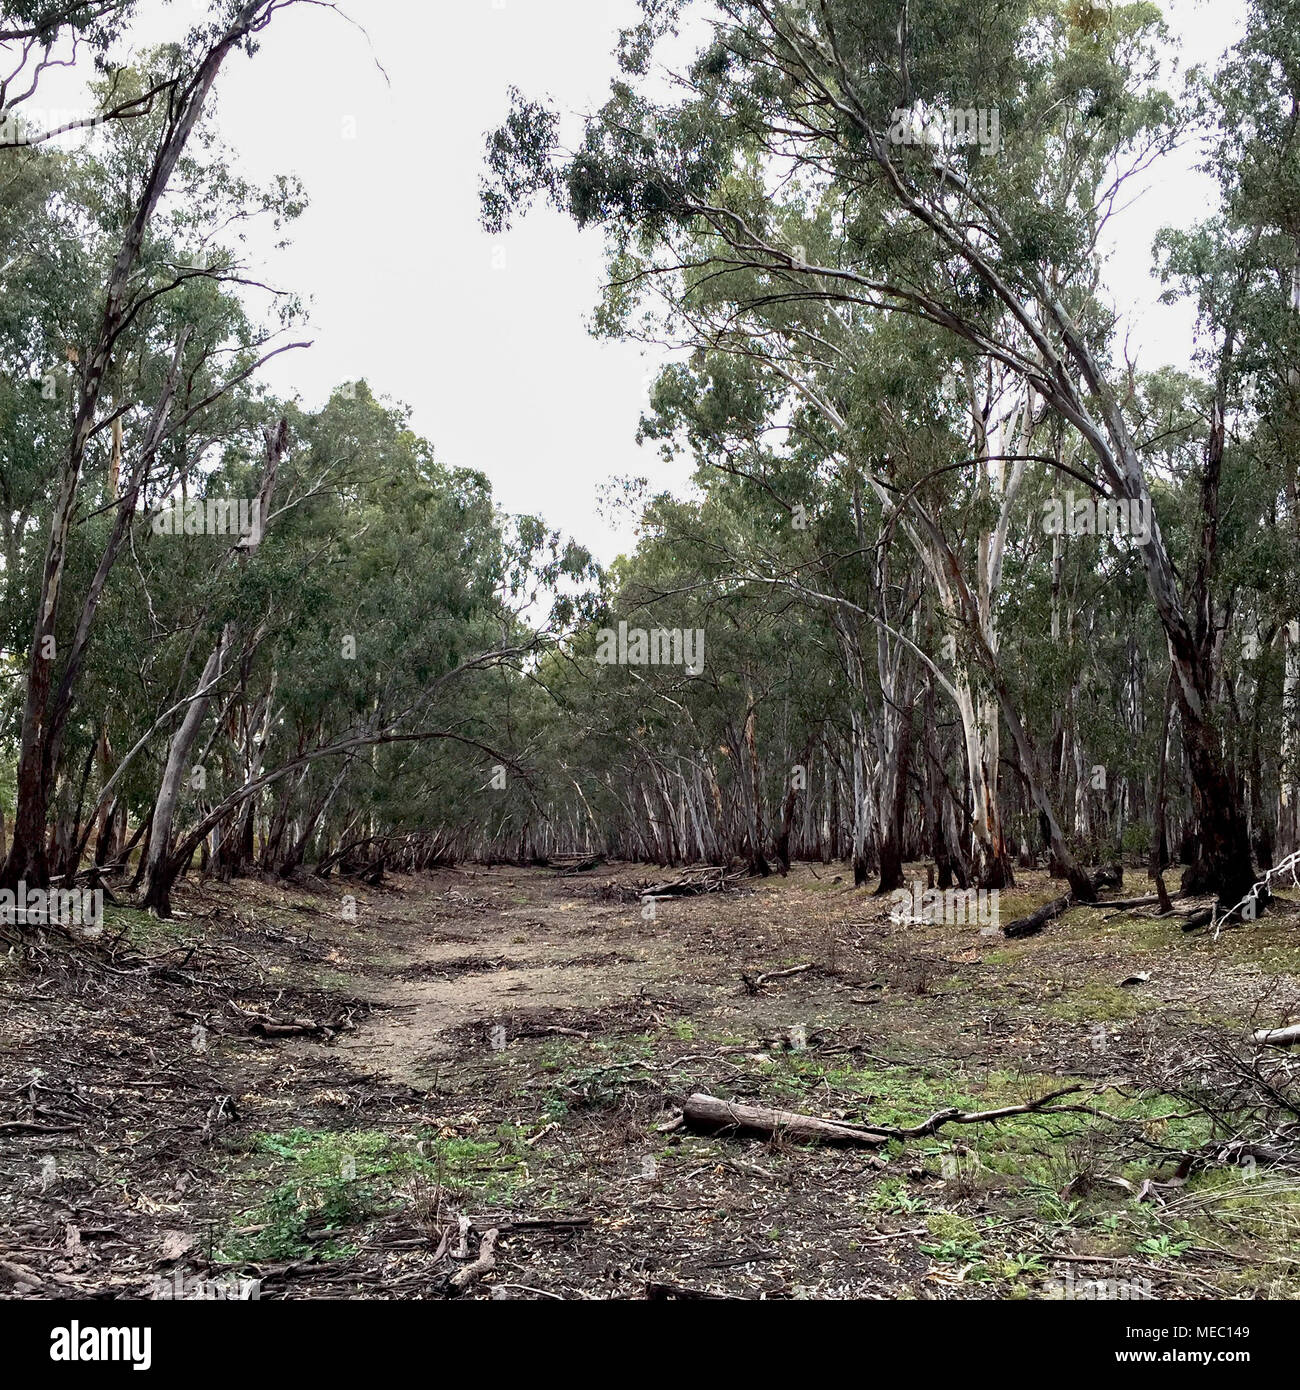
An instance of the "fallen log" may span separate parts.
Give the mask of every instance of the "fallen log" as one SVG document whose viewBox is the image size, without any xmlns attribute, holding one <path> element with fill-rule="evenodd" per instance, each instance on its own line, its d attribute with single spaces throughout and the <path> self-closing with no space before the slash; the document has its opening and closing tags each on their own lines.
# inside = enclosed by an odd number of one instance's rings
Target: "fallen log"
<svg viewBox="0 0 1300 1390">
<path fill-rule="evenodd" d="M 571 1233 L 591 1225 L 593 1220 L 591 1216 L 577 1216 L 546 1218 L 529 1218 L 501 1221 L 493 1220 L 489 1229 L 495 1228 L 500 1235 L 524 1231 L 555 1231 L 561 1233 Z M 478 1218 L 471 1223 L 477 1229 L 482 1218 Z"/>
<path fill-rule="evenodd" d="M 482 1235 L 478 1254 L 475 1260 L 455 1273 L 450 1280 L 451 1287 L 458 1291 L 462 1291 L 476 1280 L 496 1267 L 495 1248 L 499 1233 L 498 1228 L 491 1228 Z"/>
<path fill-rule="evenodd" d="M 86 1296 L 87 1285 L 52 1271 L 37 1272 L 18 1262 L 0 1259 L 0 1272 L 8 1276 L 15 1283 L 46 1292 L 60 1298 L 66 1298 L 72 1295 Z"/>
<path fill-rule="evenodd" d="M 1010 937 L 1033 935 L 1040 931 L 1050 922 L 1074 906 L 1103 910 L 1120 911 L 1134 908 L 1158 905 L 1158 896 L 1112 900 L 1098 899 L 1092 902 L 1077 900 L 1070 894 L 1047 903 L 1028 916 L 1016 920 L 1003 928 L 1004 935 Z"/>
<path fill-rule="evenodd" d="M 1074 903 L 1074 898 L 1072 893 L 1047 903 L 1028 916 L 1015 920 L 1003 928 L 1003 935 L 1008 938 L 1018 938 L 1036 934 L 1044 929 L 1047 924 L 1067 911 Z"/>
<path fill-rule="evenodd" d="M 696 1092 L 688 1098 L 682 1112 L 687 1127 L 706 1133 L 730 1132 L 772 1138 L 778 1135 L 808 1142 L 875 1147 L 885 1143 L 888 1136 L 865 1128 L 783 1110 L 764 1108 L 725 1101 Z"/>
<path fill-rule="evenodd" d="M 1081 1083 L 1073 1083 L 1026 1102 L 980 1111 L 966 1111 L 956 1107 L 944 1107 L 916 1125 L 904 1127 L 881 1125 L 871 1127 L 831 1121 L 798 1113 L 733 1103 L 699 1093 L 691 1094 L 683 1109 L 683 1121 L 688 1127 L 706 1133 L 733 1132 L 769 1138 L 779 1134 L 806 1141 L 875 1147 L 891 1139 L 904 1140 L 927 1137 L 948 1124 L 981 1124 L 1021 1115 L 1076 1113 L 1098 1115 L 1102 1113 L 1087 1105 L 1072 1103 L 1058 1105 L 1053 1103 L 1083 1090 Z"/>
<path fill-rule="evenodd" d="M 1257 1030 L 1253 1035 L 1253 1040 L 1256 1044 L 1288 1047 L 1300 1042 L 1300 1023 L 1283 1028 L 1268 1030 Z"/>
</svg>

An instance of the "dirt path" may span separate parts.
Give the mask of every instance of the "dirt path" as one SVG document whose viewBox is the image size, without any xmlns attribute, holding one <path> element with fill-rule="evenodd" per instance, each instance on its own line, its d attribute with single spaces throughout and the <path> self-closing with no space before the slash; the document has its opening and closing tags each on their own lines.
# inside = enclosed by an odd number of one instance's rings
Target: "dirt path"
<svg viewBox="0 0 1300 1390">
<path fill-rule="evenodd" d="M 1075 911 L 1038 937 L 1010 943 L 975 922 L 891 921 L 891 902 L 850 888 L 834 869 L 807 867 L 724 894 L 662 902 L 648 921 L 635 892 L 655 871 L 620 865 L 565 879 L 547 870 L 466 870 L 380 886 L 209 884 L 181 895 L 183 916 L 164 924 L 127 910 L 110 914 L 113 955 L 52 955 L 0 965 L 0 1272 L 28 1294 L 155 1297 L 159 1280 L 261 1279 L 264 1297 L 425 1297 L 448 1293 L 460 1223 L 502 1230 L 497 1271 L 473 1292 L 510 1297 L 795 1297 L 1046 1298 L 1077 1295 L 1074 1276 L 1119 1281 L 1134 1297 L 1293 1296 L 1300 1291 L 1300 1178 L 1223 1162 L 1161 1187 L 1214 1133 L 1172 1083 L 1200 1085 L 1247 1027 L 1300 1016 L 1300 942 L 1286 912 L 1214 941 L 1144 917 Z M 941 1129 L 874 1154 L 685 1133 L 673 1119 L 691 1091 L 861 1123 L 912 1126 L 939 1110 L 1013 1106 L 1074 1082 L 1090 1110 Z M 999 905 L 1004 921 L 1055 895 L 1047 876 L 1034 873 Z M 314 1030 L 266 1034 L 258 1019 Z"/>
<path fill-rule="evenodd" d="M 337 1049 L 351 1060 L 412 1084 L 427 1082 L 432 1068 L 456 1055 L 466 1034 L 478 1035 L 490 1048 L 494 1027 L 499 1048 L 512 1042 L 511 1020 L 542 1017 L 573 1010 L 601 1011 L 630 1003 L 681 969 L 683 963 L 670 936 L 643 928 L 638 911 L 570 894 L 551 874 L 456 876 L 440 894 L 369 902 L 388 950 L 397 953 L 403 964 L 364 981 L 366 994 L 384 1007 L 362 1027 L 338 1040 Z"/>
</svg>

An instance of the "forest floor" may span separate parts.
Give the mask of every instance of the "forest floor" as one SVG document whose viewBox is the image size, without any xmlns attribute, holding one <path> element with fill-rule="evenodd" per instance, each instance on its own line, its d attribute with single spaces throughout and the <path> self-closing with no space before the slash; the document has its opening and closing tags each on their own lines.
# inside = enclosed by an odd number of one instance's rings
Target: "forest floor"
<svg viewBox="0 0 1300 1390">
<path fill-rule="evenodd" d="M 364 886 L 336 882 L 195 884 L 178 892 L 174 921 L 111 907 L 98 943 L 0 959 L 0 1296 L 221 1297 L 258 1282 L 259 1297 L 443 1297 L 488 1228 L 499 1230 L 495 1265 L 464 1296 L 591 1298 L 1300 1297 L 1300 1176 L 1262 1164 L 1209 1163 L 1182 1177 L 1178 1160 L 1216 1136 L 1187 1090 L 1229 1059 L 1246 1030 L 1300 1019 L 1300 918 L 1294 903 L 1217 939 L 1141 915 L 1079 908 L 1023 941 L 975 925 L 891 921 L 891 899 L 852 889 L 835 867 L 798 865 L 788 877 L 746 881 L 739 890 L 659 902 L 647 921 L 635 890 L 669 874 L 624 864 L 564 877 L 549 869 L 470 868 Z M 1079 1110 L 960 1125 L 870 1151 L 691 1133 L 676 1121 L 691 1092 L 862 1123 L 914 1126 L 939 1109 L 981 1110 L 1023 1103 L 1074 1082 Z M 1024 872 L 1000 902 L 1003 923 L 1058 894 L 1044 872 Z M 1146 892 L 1144 875 L 1131 874 L 1125 897 Z M 757 985 L 759 973 L 808 968 Z"/>
</svg>

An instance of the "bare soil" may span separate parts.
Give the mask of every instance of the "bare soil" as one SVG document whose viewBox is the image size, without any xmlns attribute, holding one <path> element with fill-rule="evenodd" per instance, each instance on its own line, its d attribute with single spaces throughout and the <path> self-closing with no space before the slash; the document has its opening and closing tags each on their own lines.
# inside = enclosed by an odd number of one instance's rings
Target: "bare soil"
<svg viewBox="0 0 1300 1390">
<path fill-rule="evenodd" d="M 458 1296 L 537 1298 L 812 1298 L 1293 1297 L 1300 1293 L 1300 1180 L 1290 1171 L 1223 1163 L 1179 1175 L 1179 1158 L 1221 1135 L 1168 1090 L 1171 1058 L 1300 1017 L 1300 941 L 1294 904 L 1217 940 L 1138 913 L 1075 909 L 1038 936 L 1011 942 L 979 923 L 891 921 L 891 899 L 852 889 L 835 867 L 810 866 L 724 892 L 642 905 L 634 891 L 663 872 L 622 864 L 564 877 L 547 869 L 471 868 L 366 887 L 348 883 L 189 885 L 170 923 L 112 907 L 99 943 L 53 944 L 0 962 L 0 1295 L 101 1298 L 209 1295 L 257 1279 L 261 1297 L 446 1297 L 486 1230 L 498 1228 L 497 1264 Z M 944 1127 L 876 1153 L 690 1134 L 676 1122 L 692 1091 L 849 1121 L 912 1126 L 946 1106 L 971 1111 L 1021 1104 L 1076 1081 L 1079 1110 Z M 1003 923 L 1058 894 L 1047 875 L 1030 871 L 999 903 Z M 760 973 L 808 967 L 756 985 Z"/>
</svg>

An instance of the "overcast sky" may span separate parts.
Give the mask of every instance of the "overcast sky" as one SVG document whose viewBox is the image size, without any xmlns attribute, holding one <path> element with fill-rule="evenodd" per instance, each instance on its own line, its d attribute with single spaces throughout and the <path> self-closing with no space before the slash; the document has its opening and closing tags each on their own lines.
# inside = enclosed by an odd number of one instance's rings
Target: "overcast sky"
<svg viewBox="0 0 1300 1390">
<path fill-rule="evenodd" d="M 597 342 L 585 329 L 601 283 L 602 239 L 541 208 L 497 242 L 479 228 L 477 199 L 485 133 L 505 115 L 511 84 L 575 114 L 599 106 L 614 70 L 611 54 L 617 30 L 636 9 L 626 0 L 342 0 L 366 33 L 326 9 L 303 6 L 276 15 L 255 58 L 232 58 L 218 81 L 217 125 L 248 175 L 261 181 L 286 171 L 303 179 L 311 207 L 292 229 L 293 247 L 267 258 L 266 274 L 310 302 L 312 349 L 276 358 L 265 378 L 274 389 L 317 406 L 337 383 L 365 376 L 377 393 L 406 402 L 443 462 L 484 470 L 506 510 L 537 512 L 609 559 L 631 543 L 631 524 L 600 509 L 598 491 L 613 476 L 648 475 L 655 487 L 682 488 L 690 467 L 667 468 L 633 439 L 651 365 L 634 346 Z M 1191 153 L 1156 177 L 1152 192 L 1126 213 L 1113 241 L 1107 279 L 1138 343 L 1164 361 L 1186 362 L 1191 324 L 1187 311 L 1153 308 L 1158 288 L 1149 277 L 1151 236 L 1168 221 L 1184 225 L 1206 211 L 1210 185 L 1190 171 Z M 1213 60 L 1238 32 L 1241 7 L 1236 1 L 1177 0 L 1164 6 L 1189 62 Z M 143 38 L 163 38 L 194 18 L 190 0 L 146 0 Z"/>
</svg>

